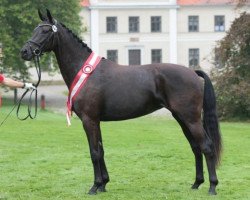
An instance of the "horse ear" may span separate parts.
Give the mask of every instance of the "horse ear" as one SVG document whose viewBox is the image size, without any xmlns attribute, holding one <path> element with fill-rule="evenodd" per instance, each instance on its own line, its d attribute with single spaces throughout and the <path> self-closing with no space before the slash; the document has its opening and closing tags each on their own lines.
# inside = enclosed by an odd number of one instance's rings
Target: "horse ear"
<svg viewBox="0 0 250 200">
<path fill-rule="evenodd" d="M 49 10 L 47 9 L 46 8 L 47 12 L 47 16 L 49 20 L 49 22 L 53 23 L 53 18 Z"/>
<path fill-rule="evenodd" d="M 41 20 L 43 21 L 47 20 L 46 19 L 42 14 L 39 8 L 38 10 L 38 14 Z"/>
</svg>

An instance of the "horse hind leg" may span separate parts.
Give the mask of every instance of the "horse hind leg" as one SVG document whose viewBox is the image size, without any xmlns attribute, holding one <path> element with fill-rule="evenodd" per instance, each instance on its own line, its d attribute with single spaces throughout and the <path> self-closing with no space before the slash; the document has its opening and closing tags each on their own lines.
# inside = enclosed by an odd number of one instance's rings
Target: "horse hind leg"
<svg viewBox="0 0 250 200">
<path fill-rule="evenodd" d="M 196 171 L 195 181 L 191 188 L 194 189 L 198 189 L 201 184 L 204 183 L 203 163 L 203 156 L 200 148 L 198 144 L 194 139 L 192 135 L 186 125 L 182 122 L 178 116 L 173 113 L 173 116 L 177 121 L 181 127 L 185 136 L 187 139 L 190 145 L 192 150 L 195 157 L 195 161 Z"/>
<path fill-rule="evenodd" d="M 209 190 L 209 194 L 214 195 L 216 194 L 216 187 L 218 183 L 218 181 L 216 173 L 216 157 L 214 149 L 212 140 L 207 136 L 206 132 L 203 127 L 201 120 L 197 121 L 199 122 L 192 123 L 188 123 L 188 125 L 187 126 L 193 137 L 196 142 L 198 143 L 202 153 L 205 155 L 207 165 L 209 176 L 210 186 Z"/>
</svg>

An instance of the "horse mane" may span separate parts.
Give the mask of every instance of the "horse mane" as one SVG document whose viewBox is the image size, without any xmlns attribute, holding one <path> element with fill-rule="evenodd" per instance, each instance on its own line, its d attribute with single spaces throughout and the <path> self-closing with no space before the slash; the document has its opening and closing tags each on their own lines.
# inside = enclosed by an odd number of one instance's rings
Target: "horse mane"
<svg viewBox="0 0 250 200">
<path fill-rule="evenodd" d="M 87 51 L 91 53 L 92 51 L 92 49 L 88 47 L 88 45 L 81 40 L 83 39 L 81 39 L 71 30 L 65 25 L 62 23 L 60 23 L 62 27 L 64 27 L 73 37 L 74 38 L 81 44 L 83 48 L 87 48 Z"/>
</svg>

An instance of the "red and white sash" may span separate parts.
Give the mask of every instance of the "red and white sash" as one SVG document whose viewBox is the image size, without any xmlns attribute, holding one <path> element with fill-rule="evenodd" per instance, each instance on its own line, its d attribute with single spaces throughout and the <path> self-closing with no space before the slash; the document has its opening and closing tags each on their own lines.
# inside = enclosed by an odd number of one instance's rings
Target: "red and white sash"
<svg viewBox="0 0 250 200">
<path fill-rule="evenodd" d="M 75 99 L 86 82 L 88 78 L 94 70 L 100 61 L 101 59 L 101 57 L 96 54 L 93 51 L 81 68 L 74 79 L 69 90 L 67 105 L 67 111 L 66 115 L 68 126 L 72 125 L 71 124 L 70 119 L 71 114 L 72 116 L 72 106 Z"/>
</svg>

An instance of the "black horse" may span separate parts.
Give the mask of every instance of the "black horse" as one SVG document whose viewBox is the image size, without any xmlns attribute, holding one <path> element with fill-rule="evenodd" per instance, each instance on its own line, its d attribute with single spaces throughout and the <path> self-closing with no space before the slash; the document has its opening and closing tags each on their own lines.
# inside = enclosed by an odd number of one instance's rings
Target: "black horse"
<svg viewBox="0 0 250 200">
<path fill-rule="evenodd" d="M 197 189 L 204 182 L 203 167 L 203 153 L 205 157 L 209 174 L 210 187 L 209 194 L 216 194 L 216 186 L 218 183 L 216 172 L 216 165 L 219 163 L 221 150 L 221 138 L 216 110 L 216 101 L 213 87 L 209 78 L 203 71 L 194 71 L 188 68 L 182 66 L 171 64 L 152 64 L 140 66 L 127 66 L 119 65 L 107 59 L 102 58 L 75 100 L 72 109 L 81 120 L 88 139 L 91 157 L 93 163 L 94 175 L 94 183 L 88 194 L 94 194 L 106 191 L 105 186 L 109 181 L 109 177 L 104 159 L 104 151 L 100 127 L 100 121 L 111 121 L 124 120 L 134 118 L 148 114 L 160 108 L 167 108 L 180 125 L 186 137 L 189 142 L 195 157 L 196 169 L 196 178 L 192 188 Z M 48 52 L 52 51 L 55 53 L 61 73 L 69 89 L 74 78 L 83 64 L 93 51 L 64 25 L 54 20 L 47 9 L 47 16 L 43 16 L 39 10 L 38 12 L 42 21 L 34 30 L 32 38 L 25 44 L 21 51 L 22 58 L 26 60 L 31 60 L 34 56 L 43 52 Z"/>
</svg>

